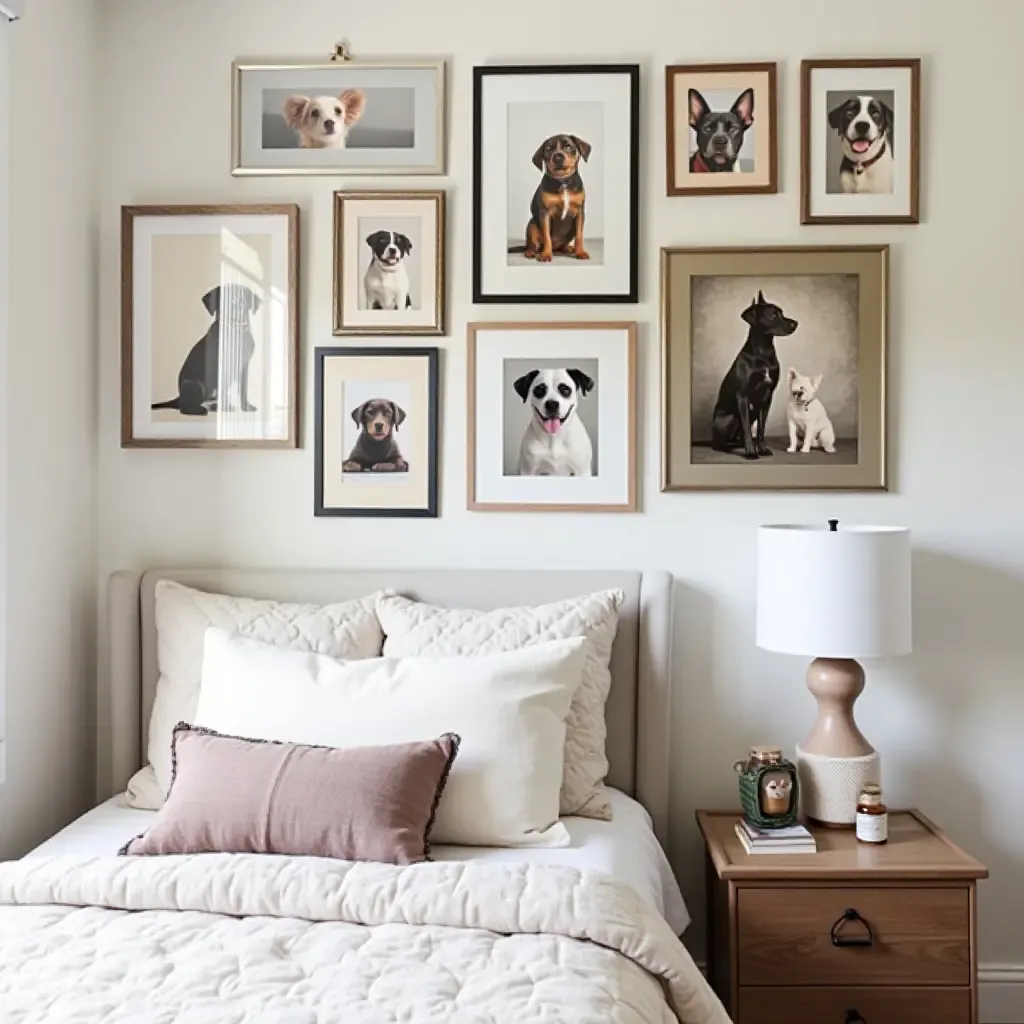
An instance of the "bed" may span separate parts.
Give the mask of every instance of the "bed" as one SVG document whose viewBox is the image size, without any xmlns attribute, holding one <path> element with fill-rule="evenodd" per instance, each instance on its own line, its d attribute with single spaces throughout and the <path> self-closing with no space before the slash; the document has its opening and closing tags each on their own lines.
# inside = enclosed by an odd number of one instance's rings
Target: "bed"
<svg viewBox="0 0 1024 1024">
<path fill-rule="evenodd" d="M 245 1021 L 332 1022 L 541 1020 L 721 1024 L 729 1020 L 677 937 L 689 919 L 663 851 L 668 809 L 671 576 L 661 572 L 597 571 L 193 571 L 115 573 L 109 584 L 109 717 L 99 728 L 110 755 L 103 787 L 112 796 L 20 861 L 0 867 L 0 1001 L 5 1021 Z M 324 603 L 358 597 L 384 587 L 435 605 L 484 609 L 539 604 L 615 587 L 625 594 L 611 657 L 612 686 L 606 712 L 613 821 L 565 818 L 571 842 L 564 848 L 519 850 L 443 846 L 433 849 L 433 863 L 409 867 L 263 855 L 225 854 L 139 858 L 112 855 L 127 839 L 145 829 L 155 812 L 127 808 L 119 794 L 142 760 L 157 677 L 154 589 L 160 578 L 231 595 Z"/>
</svg>

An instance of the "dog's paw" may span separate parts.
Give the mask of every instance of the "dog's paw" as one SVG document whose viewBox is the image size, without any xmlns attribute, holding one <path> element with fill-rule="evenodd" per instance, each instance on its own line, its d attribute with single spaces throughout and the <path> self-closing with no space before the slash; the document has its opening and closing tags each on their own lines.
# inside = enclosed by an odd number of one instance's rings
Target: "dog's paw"
<svg viewBox="0 0 1024 1024">
<path fill-rule="evenodd" d="M 581 260 L 588 260 L 591 258 L 588 252 L 584 250 L 579 250 L 574 253 L 576 259 Z"/>
<path fill-rule="evenodd" d="M 769 457 L 773 456 L 772 450 L 765 445 L 762 444 L 757 447 L 757 454 L 762 457 Z"/>
<path fill-rule="evenodd" d="M 756 451 L 745 451 L 743 454 L 744 459 L 751 460 L 757 460 L 759 457 Z"/>
<path fill-rule="evenodd" d="M 242 405 L 242 411 L 247 412 L 258 412 L 257 407 L 251 404 L 247 403 Z"/>
<path fill-rule="evenodd" d="M 381 463 L 376 463 L 371 466 L 371 471 L 381 473 L 392 472 L 396 471 L 396 464 L 392 462 L 383 462 Z"/>
<path fill-rule="evenodd" d="M 344 461 L 342 468 L 343 472 L 362 472 L 362 467 L 358 462 L 352 461 Z"/>
<path fill-rule="evenodd" d="M 553 253 L 550 251 L 541 251 L 536 257 L 538 262 L 548 263 L 552 262 L 553 257 Z"/>
<path fill-rule="evenodd" d="M 798 450 L 795 444 L 794 444 L 792 445 L 791 445 L 786 449 L 787 453 L 794 453 Z"/>
<path fill-rule="evenodd" d="M 827 453 L 834 454 L 836 450 L 834 446 L 826 446 L 823 450 Z"/>
<path fill-rule="evenodd" d="M 811 452 L 811 448 L 806 446 L 805 446 L 800 449 L 800 453 L 803 454 L 808 454 Z"/>
</svg>

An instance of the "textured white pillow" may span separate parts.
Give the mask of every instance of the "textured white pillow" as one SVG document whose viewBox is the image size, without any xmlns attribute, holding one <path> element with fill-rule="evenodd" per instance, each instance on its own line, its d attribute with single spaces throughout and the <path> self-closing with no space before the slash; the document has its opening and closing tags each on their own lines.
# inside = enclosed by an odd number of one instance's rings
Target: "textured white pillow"
<svg viewBox="0 0 1024 1024">
<path fill-rule="evenodd" d="M 455 732 L 462 739 L 431 830 L 431 842 L 481 846 L 559 846 L 568 843 L 568 832 L 558 818 L 566 717 L 584 666 L 586 640 L 562 640 L 521 650 L 482 657 L 337 660 L 325 656 L 291 651 L 210 628 L 206 634 L 201 691 L 195 724 L 235 736 L 343 748 L 403 743 Z"/>
<path fill-rule="evenodd" d="M 574 696 L 566 724 L 565 760 L 559 813 L 611 821 L 611 806 L 604 791 L 603 780 L 607 774 L 605 706 L 611 685 L 610 658 L 618 623 L 618 611 L 625 596 L 618 590 L 611 590 L 534 607 L 516 607 L 488 611 L 441 608 L 384 592 L 378 596 L 377 613 L 385 634 L 383 652 L 386 657 L 441 656 L 497 653 L 561 638 L 584 637 L 589 641 L 581 685 Z"/>
<path fill-rule="evenodd" d="M 372 658 L 381 655 L 382 634 L 375 610 L 376 593 L 361 599 L 326 605 L 289 603 L 243 598 L 200 591 L 163 579 L 155 586 L 155 613 L 159 675 L 148 735 L 148 765 L 135 774 L 128 784 L 127 803 L 137 808 L 158 809 L 162 806 L 171 780 L 171 742 L 173 728 L 181 721 L 193 720 L 199 692 L 205 629 L 214 626 L 288 648 L 347 658 Z"/>
</svg>

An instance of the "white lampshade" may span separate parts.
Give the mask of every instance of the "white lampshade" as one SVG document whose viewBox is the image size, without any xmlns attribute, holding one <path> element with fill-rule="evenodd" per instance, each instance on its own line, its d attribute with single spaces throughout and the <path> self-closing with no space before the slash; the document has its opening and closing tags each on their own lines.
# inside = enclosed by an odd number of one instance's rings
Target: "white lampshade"
<svg viewBox="0 0 1024 1024">
<path fill-rule="evenodd" d="M 910 532 L 907 528 L 872 526 L 839 527 L 835 532 L 826 523 L 821 526 L 763 525 L 758 531 L 757 646 L 768 650 L 817 658 L 866 658 L 907 654 L 911 649 L 911 605 Z"/>
</svg>

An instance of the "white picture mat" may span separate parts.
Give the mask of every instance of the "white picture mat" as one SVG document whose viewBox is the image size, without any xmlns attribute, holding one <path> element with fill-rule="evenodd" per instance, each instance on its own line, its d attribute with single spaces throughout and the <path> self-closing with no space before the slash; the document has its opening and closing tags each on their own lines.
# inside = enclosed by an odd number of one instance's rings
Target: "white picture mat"
<svg viewBox="0 0 1024 1024">
<path fill-rule="evenodd" d="M 198 440 L 287 440 L 291 384 L 289 282 L 289 218 L 285 214 L 228 215 L 140 216 L 133 218 L 132 275 L 133 297 L 132 328 L 133 350 L 132 395 L 133 437 L 137 439 Z M 152 415 L 152 341 L 151 318 L 153 290 L 152 240 L 159 235 L 221 235 L 226 232 L 239 235 L 260 234 L 271 236 L 273 257 L 267 276 L 271 283 L 271 295 L 255 289 L 264 303 L 271 303 L 271 336 L 257 340 L 267 348 L 265 359 L 275 368 L 272 377 L 279 382 L 273 391 L 282 399 L 273 406 L 281 414 L 268 416 L 269 409 L 250 413 L 212 414 L 206 417 L 181 417 L 179 422 L 157 422 Z"/>
<path fill-rule="evenodd" d="M 492 294 L 626 294 L 630 291 L 632 134 L 632 77 L 624 72 L 597 74 L 484 75 L 482 81 L 479 117 L 481 126 L 481 276 L 482 291 Z M 603 217 L 604 261 L 600 266 L 584 262 L 511 266 L 507 265 L 509 173 L 508 146 L 508 104 L 519 102 L 544 102 L 553 100 L 583 102 L 603 101 L 605 108 L 603 139 L 608 150 L 604 162 L 604 194 L 608 197 Z M 522 216 L 523 236 L 531 212 L 525 208 Z M 582 172 L 586 184 L 585 163 Z"/>
<path fill-rule="evenodd" d="M 432 326 L 437 320 L 437 291 L 438 204 L 434 199 L 380 200 L 346 198 L 342 205 L 341 237 L 343 278 L 342 283 L 342 308 L 345 327 L 360 326 Z M 420 283 L 421 308 L 400 310 L 360 309 L 360 294 L 364 286 L 360 255 L 367 243 L 359 229 L 359 219 L 371 217 L 391 218 L 398 217 L 414 217 L 421 221 L 421 244 L 423 251 L 419 254 L 422 279 Z"/>
<path fill-rule="evenodd" d="M 553 327 L 533 330 L 478 329 L 476 333 L 476 377 L 474 382 L 476 417 L 475 478 L 475 501 L 482 504 L 625 505 L 630 502 L 630 386 L 636 386 L 630 375 L 629 331 L 623 328 L 563 329 Z M 574 360 L 598 358 L 602 382 L 599 413 L 600 474 L 592 477 L 505 476 L 503 471 L 504 429 L 504 403 L 518 398 L 505 392 L 503 363 L 506 358 L 526 359 L 532 356 L 546 360 L 564 357 L 568 366 Z"/>
<path fill-rule="evenodd" d="M 911 95 L 912 71 L 908 68 L 812 68 L 810 83 L 810 212 L 812 216 L 841 216 L 845 217 L 906 216 L 911 212 L 911 169 L 914 157 L 911 145 Z M 826 138 L 831 129 L 828 122 L 827 92 L 832 91 L 851 91 L 869 95 L 873 90 L 892 90 L 894 94 L 894 130 L 893 135 L 894 173 L 892 194 L 827 194 L 826 189 Z"/>
<path fill-rule="evenodd" d="M 436 67 L 376 67 L 345 63 L 334 67 L 304 68 L 300 66 L 237 69 L 239 80 L 238 141 L 240 164 L 243 169 L 321 169 L 326 172 L 342 167 L 349 173 L 375 173 L 386 167 L 441 173 L 442 167 L 439 106 L 444 101 L 439 92 L 439 76 Z M 413 88 L 415 92 L 415 116 L 414 143 L 412 147 L 360 149 L 280 149 L 263 147 L 263 90 L 291 88 L 291 82 L 304 89 L 319 88 L 318 95 L 335 95 L 348 88 L 372 87 Z"/>
</svg>

